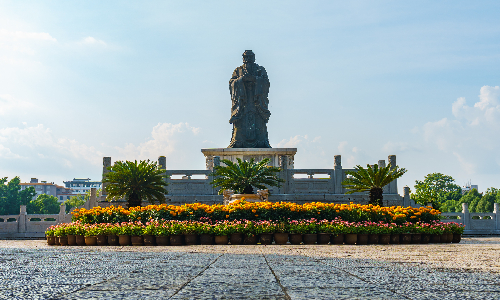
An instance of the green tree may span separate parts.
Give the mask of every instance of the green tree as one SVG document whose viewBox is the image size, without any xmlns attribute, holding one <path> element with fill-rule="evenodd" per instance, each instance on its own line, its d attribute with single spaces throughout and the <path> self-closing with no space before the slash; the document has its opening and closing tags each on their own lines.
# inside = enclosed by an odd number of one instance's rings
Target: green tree
<svg viewBox="0 0 500 300">
<path fill-rule="evenodd" d="M 66 205 L 66 213 L 68 213 L 74 208 L 83 205 L 88 200 L 84 199 L 86 198 L 86 195 L 80 194 L 82 195 L 73 196 L 63 202 L 63 205 Z"/>
<path fill-rule="evenodd" d="M 482 197 L 482 194 L 477 191 L 477 189 L 472 189 L 461 198 L 461 203 L 468 203 L 469 211 L 472 212 L 476 212 L 476 208 L 480 201 Z"/>
<path fill-rule="evenodd" d="M 103 180 L 103 183 L 109 183 L 106 187 L 107 197 L 105 198 L 109 201 L 125 198 L 128 202 L 127 206 L 130 207 L 140 206 L 143 200 L 146 200 L 153 204 L 157 201 L 161 203 L 165 202 L 165 195 L 167 191 L 165 187 L 167 184 L 164 179 L 167 177 L 164 173 L 165 171 L 159 168 L 156 162 L 151 162 L 148 160 L 139 162 L 124 161 L 126 162 L 118 161 L 112 166 L 108 167 L 110 171 Z"/>
<path fill-rule="evenodd" d="M 433 173 L 426 175 L 423 181 L 416 180 L 415 189 L 415 193 L 411 193 L 411 197 L 417 204 L 426 205 L 431 203 L 433 207 L 439 209 L 442 203 L 446 202 L 448 200 L 454 200 L 458 198 L 461 193 L 461 188 L 454 183 L 454 179 L 450 176 L 439 173 Z"/>
<path fill-rule="evenodd" d="M 58 200 L 55 196 L 45 194 L 41 194 L 35 199 L 30 201 L 27 206 L 27 214 L 55 214 L 59 213 L 60 207 Z"/>
<path fill-rule="evenodd" d="M 221 160 L 226 166 L 215 166 L 215 171 L 209 175 L 215 177 L 210 183 L 215 187 L 220 187 L 219 194 L 222 194 L 225 189 L 229 189 L 238 194 L 254 194 L 254 188 L 262 189 L 266 189 L 271 186 L 279 187 L 281 182 L 285 181 L 277 176 L 277 174 L 280 170 L 280 168 L 266 165 L 270 162 L 270 158 L 266 158 L 256 163 L 252 157 L 250 161 L 244 161 L 238 158 L 237 159 L 238 163 L 234 163 L 229 160 Z"/>
<path fill-rule="evenodd" d="M 350 194 L 357 192 L 370 192 L 369 197 L 369 203 L 375 205 L 383 206 L 383 187 L 385 186 L 394 180 L 401 177 L 406 171 L 405 167 L 400 169 L 397 165 L 392 170 L 390 163 L 388 166 L 380 168 L 376 164 L 373 167 L 368 164 L 366 169 L 358 165 L 355 167 L 355 171 L 347 171 L 346 174 L 352 176 L 346 178 L 341 184 L 346 188 L 350 190 L 345 193 Z"/>
<path fill-rule="evenodd" d="M 29 187 L 21 191 L 20 180 L 17 176 L 7 182 L 7 177 L 5 177 L 0 179 L 0 215 L 19 215 L 21 205 L 27 205 L 36 194 L 34 187 Z"/>
</svg>

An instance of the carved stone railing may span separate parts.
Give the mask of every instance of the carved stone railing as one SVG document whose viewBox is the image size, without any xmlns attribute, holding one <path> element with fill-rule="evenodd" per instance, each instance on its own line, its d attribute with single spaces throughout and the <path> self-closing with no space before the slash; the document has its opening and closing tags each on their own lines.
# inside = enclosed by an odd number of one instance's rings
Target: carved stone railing
<svg viewBox="0 0 500 300">
<path fill-rule="evenodd" d="M 464 234 L 500 234 L 500 204 L 494 202 L 494 211 L 491 213 L 475 213 L 469 212 L 467 203 L 462 203 L 462 212 L 448 213 L 442 213 L 443 219 L 440 221 L 447 222 L 455 222 L 460 223 L 465 225 Z"/>
</svg>

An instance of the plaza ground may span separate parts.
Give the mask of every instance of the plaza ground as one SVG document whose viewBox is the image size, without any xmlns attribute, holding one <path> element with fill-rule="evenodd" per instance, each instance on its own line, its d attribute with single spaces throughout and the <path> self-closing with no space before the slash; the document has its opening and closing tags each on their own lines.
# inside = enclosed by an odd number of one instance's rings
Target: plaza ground
<svg viewBox="0 0 500 300">
<path fill-rule="evenodd" d="M 74 247 L 48 246 L 44 240 L 0 240 L 0 299 L 440 299 L 500 299 L 500 237 L 467 237 L 459 244 L 341 246 L 335 245 L 271 245 L 152 247 Z"/>
</svg>

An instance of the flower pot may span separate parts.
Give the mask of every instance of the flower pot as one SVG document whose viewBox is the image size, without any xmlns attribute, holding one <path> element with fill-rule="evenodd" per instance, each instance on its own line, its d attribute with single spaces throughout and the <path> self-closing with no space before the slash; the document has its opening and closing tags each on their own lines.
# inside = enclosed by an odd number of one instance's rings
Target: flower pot
<svg viewBox="0 0 500 300">
<path fill-rule="evenodd" d="M 390 244 L 391 236 L 391 234 L 380 234 L 379 237 L 379 244 Z"/>
<path fill-rule="evenodd" d="M 120 246 L 129 246 L 131 241 L 131 239 L 129 235 L 119 235 L 118 238 L 119 238 L 119 242 Z"/>
<path fill-rule="evenodd" d="M 357 238 L 356 244 L 359 245 L 366 245 L 368 244 L 368 240 L 369 234 L 359 234 L 358 233 Z"/>
<path fill-rule="evenodd" d="M 390 243 L 393 244 L 399 244 L 400 242 L 400 234 L 391 234 Z"/>
<path fill-rule="evenodd" d="M 144 241 L 144 245 L 147 246 L 155 246 L 155 237 L 152 235 L 144 235 L 143 237 Z"/>
<path fill-rule="evenodd" d="M 169 243 L 170 239 L 169 236 L 156 236 L 155 239 L 157 245 L 160 246 L 168 246 L 171 244 Z"/>
<path fill-rule="evenodd" d="M 460 243 L 461 239 L 461 234 L 457 233 L 454 233 L 453 236 L 452 243 Z"/>
<path fill-rule="evenodd" d="M 279 245 L 283 245 L 287 243 L 288 241 L 289 234 L 287 233 L 274 233 L 274 238 L 275 244 Z"/>
<path fill-rule="evenodd" d="M 68 245 L 71 246 L 75 246 L 76 244 L 76 236 L 74 235 L 70 235 L 66 236 L 68 237 Z"/>
<path fill-rule="evenodd" d="M 230 241 L 231 245 L 240 245 L 244 242 L 243 241 L 244 238 L 242 233 L 232 233 L 230 236 Z"/>
<path fill-rule="evenodd" d="M 420 234 L 416 234 L 416 233 L 411 235 L 411 243 L 414 244 L 419 244 L 421 243 L 421 239 L 422 235 Z"/>
<path fill-rule="evenodd" d="M 182 246 L 183 244 L 183 235 L 170 235 L 170 245 L 173 246 Z"/>
<path fill-rule="evenodd" d="M 343 234 L 332 234 L 330 239 L 331 243 L 331 244 L 342 245 L 344 243 L 344 239 L 345 235 Z"/>
<path fill-rule="evenodd" d="M 289 240 L 292 245 L 298 245 L 302 243 L 302 234 L 296 233 L 292 234 L 289 234 Z"/>
<path fill-rule="evenodd" d="M 303 243 L 311 245 L 312 244 L 316 244 L 317 240 L 317 234 L 304 234 L 303 237 Z"/>
<path fill-rule="evenodd" d="M 215 238 L 215 244 L 220 245 L 227 245 L 229 243 L 229 239 L 227 235 L 216 235 Z"/>
<path fill-rule="evenodd" d="M 379 234 L 369 234 L 368 239 L 368 244 L 378 244 L 379 242 L 379 238 L 380 238 Z"/>
<path fill-rule="evenodd" d="M 107 237 L 108 245 L 113 246 L 118 246 L 119 244 L 118 236 L 116 235 L 108 235 Z"/>
<path fill-rule="evenodd" d="M 68 244 L 68 240 L 67 236 L 62 236 L 58 237 L 58 239 L 59 245 L 63 246 L 67 246 Z"/>
<path fill-rule="evenodd" d="M 213 245 L 214 243 L 214 235 L 212 234 L 201 234 L 200 237 L 200 241 L 201 245 Z"/>
<path fill-rule="evenodd" d="M 195 245 L 199 244 L 199 239 L 197 234 L 184 234 L 184 240 L 186 245 Z"/>
<path fill-rule="evenodd" d="M 441 235 L 437 234 L 432 234 L 430 239 L 430 243 L 440 243 Z"/>
<path fill-rule="evenodd" d="M 258 238 L 256 235 L 250 235 L 252 236 L 245 235 L 244 240 L 244 244 L 247 245 L 253 245 L 257 244 Z"/>
<path fill-rule="evenodd" d="M 400 234 L 400 243 L 403 244 L 410 244 L 411 242 L 411 234 L 407 233 L 403 233 L 405 234 Z"/>
<path fill-rule="evenodd" d="M 56 241 L 56 237 L 54 236 L 49 236 L 45 237 L 47 238 L 47 244 L 50 245 L 55 245 Z"/>
<path fill-rule="evenodd" d="M 142 235 L 140 236 L 131 236 L 131 242 L 133 246 L 141 246 L 145 245 L 143 243 L 143 237 Z"/>
<path fill-rule="evenodd" d="M 423 233 L 421 235 L 421 244 L 427 244 L 429 243 L 431 238 L 431 234 L 427 234 Z"/>
<path fill-rule="evenodd" d="M 330 234 L 328 233 L 319 233 L 317 236 L 317 243 L 320 244 L 328 244 L 330 241 Z"/>
<path fill-rule="evenodd" d="M 229 203 L 231 203 L 237 200 L 241 200 L 244 196 L 246 202 L 261 202 L 261 196 L 257 194 L 234 194 L 232 195 L 231 195 Z"/>
<path fill-rule="evenodd" d="M 76 235 L 76 244 L 79 246 L 86 246 L 85 237 L 82 235 Z"/>
<path fill-rule="evenodd" d="M 355 234 L 345 234 L 345 236 L 344 241 L 346 245 L 352 245 L 356 244 L 357 240 L 357 236 L 359 235 Z"/>
<path fill-rule="evenodd" d="M 260 243 L 264 245 L 268 245 L 272 244 L 273 240 L 273 234 L 271 233 L 262 233 L 264 234 L 260 234 Z"/>
<path fill-rule="evenodd" d="M 97 240 L 96 236 L 85 236 L 85 244 L 88 246 L 96 246 L 97 244 Z"/>
<path fill-rule="evenodd" d="M 96 236 L 97 241 L 97 245 L 100 246 L 107 246 L 107 236 L 105 235 L 100 235 Z"/>
<path fill-rule="evenodd" d="M 453 239 L 453 234 L 451 233 L 446 233 L 442 235 L 442 241 L 444 237 L 444 241 L 441 242 L 444 243 L 451 243 Z"/>
</svg>

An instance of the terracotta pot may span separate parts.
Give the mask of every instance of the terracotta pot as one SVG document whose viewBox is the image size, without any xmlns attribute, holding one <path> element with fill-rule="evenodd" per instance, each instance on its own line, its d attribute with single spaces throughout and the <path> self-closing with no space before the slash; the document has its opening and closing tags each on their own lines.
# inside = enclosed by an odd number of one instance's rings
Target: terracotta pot
<svg viewBox="0 0 500 300">
<path fill-rule="evenodd" d="M 437 234 L 432 234 L 430 239 L 430 243 L 440 243 L 441 237 L 441 235 Z"/>
<path fill-rule="evenodd" d="M 229 242 L 229 237 L 226 235 L 219 235 L 221 236 L 216 235 L 215 238 L 215 244 L 220 245 L 227 245 Z"/>
<path fill-rule="evenodd" d="M 272 244 L 273 240 L 273 234 L 271 233 L 262 233 L 264 234 L 260 234 L 260 243 L 264 245 L 268 245 Z"/>
<path fill-rule="evenodd" d="M 68 238 L 68 245 L 71 246 L 75 246 L 76 244 L 76 235 L 69 235 L 67 236 Z"/>
<path fill-rule="evenodd" d="M 200 241 L 201 245 L 213 245 L 214 243 L 214 235 L 212 234 L 201 234 L 200 237 Z"/>
<path fill-rule="evenodd" d="M 423 235 L 419 234 L 416 233 L 411 235 L 411 243 L 414 244 L 420 244 L 421 242 L 421 236 Z"/>
<path fill-rule="evenodd" d="M 131 239 L 129 235 L 119 235 L 118 238 L 119 238 L 119 242 L 120 246 L 129 246 L 131 242 Z"/>
<path fill-rule="evenodd" d="M 293 234 L 289 234 L 289 240 L 292 245 L 298 245 L 302 243 L 302 234 L 295 233 Z"/>
<path fill-rule="evenodd" d="M 460 243 L 462 235 L 458 233 L 454 233 L 453 236 L 452 243 Z"/>
<path fill-rule="evenodd" d="M 76 235 L 76 244 L 79 246 L 86 246 L 85 237 L 82 235 Z"/>
<path fill-rule="evenodd" d="M 304 234 L 303 237 L 303 243 L 306 244 L 310 245 L 312 244 L 316 244 L 317 240 L 317 234 Z"/>
<path fill-rule="evenodd" d="M 344 243 L 344 239 L 345 235 L 343 234 L 332 234 L 330 240 L 332 245 L 333 244 L 338 245 L 342 245 Z"/>
<path fill-rule="evenodd" d="M 244 238 L 242 233 L 232 233 L 230 236 L 230 241 L 231 245 L 240 245 L 244 242 L 243 241 Z"/>
<path fill-rule="evenodd" d="M 262 201 L 260 195 L 256 194 L 232 194 L 229 203 L 231 203 L 237 200 L 241 200 L 244 196 L 246 202 L 260 202 Z"/>
<path fill-rule="evenodd" d="M 160 246 L 168 246 L 171 244 L 169 243 L 170 239 L 169 236 L 156 236 L 155 239 L 157 245 Z"/>
<path fill-rule="evenodd" d="M 143 237 L 142 235 L 140 236 L 131 236 L 131 242 L 133 246 L 141 246 L 145 245 L 143 243 Z"/>
<path fill-rule="evenodd" d="M 319 233 L 317 237 L 317 243 L 320 244 L 328 244 L 330 241 L 330 234 L 328 233 Z"/>
<path fill-rule="evenodd" d="M 405 234 L 400 234 L 400 243 L 403 244 L 410 244 L 411 242 L 411 234 L 407 233 L 403 233 Z"/>
<path fill-rule="evenodd" d="M 453 234 L 451 233 L 446 233 L 442 235 L 442 238 L 444 238 L 444 241 L 441 242 L 445 243 L 451 243 L 453 239 Z"/>
<path fill-rule="evenodd" d="M 399 244 L 400 242 L 400 234 L 391 234 L 390 243 L 393 244 Z"/>
<path fill-rule="evenodd" d="M 428 244 L 430 242 L 431 236 L 430 234 L 421 234 L 421 244 Z"/>
<path fill-rule="evenodd" d="M 379 244 L 390 244 L 391 236 L 391 234 L 380 234 L 379 237 Z"/>
<path fill-rule="evenodd" d="M 197 234 L 184 234 L 184 240 L 186 245 L 195 245 L 199 244 L 199 238 Z"/>
<path fill-rule="evenodd" d="M 56 241 L 56 237 L 54 236 L 49 236 L 45 237 L 47 238 L 47 244 L 50 245 L 55 245 Z"/>
<path fill-rule="evenodd" d="M 368 243 L 369 234 L 359 234 L 358 233 L 357 238 L 356 244 L 359 245 L 367 245 Z"/>
<path fill-rule="evenodd" d="M 119 244 L 119 240 L 117 235 L 108 235 L 107 237 L 108 245 L 113 246 L 118 246 Z"/>
<path fill-rule="evenodd" d="M 62 237 L 58 237 L 58 239 L 59 245 L 63 246 L 67 246 L 68 244 L 68 240 L 67 236 L 60 236 Z"/>
<path fill-rule="evenodd" d="M 87 246 L 96 246 L 97 244 L 97 240 L 96 236 L 85 236 L 85 242 Z"/>
<path fill-rule="evenodd" d="M 369 234 L 368 239 L 368 244 L 378 244 L 379 242 L 379 234 Z"/>
<path fill-rule="evenodd" d="M 155 237 L 152 235 L 144 235 L 143 237 L 144 241 L 144 245 L 147 246 L 155 246 Z"/>
<path fill-rule="evenodd" d="M 182 246 L 184 244 L 183 241 L 183 235 L 170 235 L 170 245 L 173 246 Z"/>
<path fill-rule="evenodd" d="M 97 241 L 97 245 L 100 246 L 107 246 L 107 236 L 105 235 L 100 235 L 96 236 Z"/>
<path fill-rule="evenodd" d="M 345 236 L 344 241 L 346 245 L 352 245 L 356 244 L 357 240 L 357 236 L 359 235 L 355 234 L 345 234 Z"/>
<path fill-rule="evenodd" d="M 253 245 L 257 244 L 258 239 L 257 235 L 253 235 L 251 236 L 245 235 L 244 240 L 244 244 L 247 245 Z"/>
<path fill-rule="evenodd" d="M 279 245 L 283 245 L 287 243 L 288 241 L 289 234 L 287 233 L 274 233 L 274 238 L 275 244 Z"/>
</svg>

